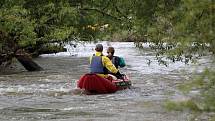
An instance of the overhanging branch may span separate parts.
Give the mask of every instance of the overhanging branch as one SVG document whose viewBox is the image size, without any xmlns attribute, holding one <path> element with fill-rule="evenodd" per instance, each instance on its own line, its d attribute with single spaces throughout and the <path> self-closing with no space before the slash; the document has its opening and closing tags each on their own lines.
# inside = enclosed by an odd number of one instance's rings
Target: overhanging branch
<svg viewBox="0 0 215 121">
<path fill-rule="evenodd" d="M 102 14 L 106 16 L 108 16 L 116 20 L 121 21 L 122 21 L 122 19 L 115 16 L 113 16 L 110 14 L 106 13 L 103 11 L 98 9 L 90 8 L 84 8 L 79 10 L 91 11 L 95 11 Z"/>
</svg>

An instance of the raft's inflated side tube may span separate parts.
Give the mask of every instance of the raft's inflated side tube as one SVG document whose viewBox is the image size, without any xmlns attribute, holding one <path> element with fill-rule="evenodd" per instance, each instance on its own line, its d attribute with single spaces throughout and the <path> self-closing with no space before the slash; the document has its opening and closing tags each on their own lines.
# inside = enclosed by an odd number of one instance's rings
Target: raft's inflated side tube
<svg viewBox="0 0 215 121">
<path fill-rule="evenodd" d="M 125 77 L 122 81 L 122 79 L 113 80 L 109 80 L 101 77 L 95 74 L 86 74 L 84 75 L 78 80 L 77 85 L 78 88 L 87 90 L 88 91 L 94 93 L 102 94 L 107 93 L 113 93 L 117 91 L 118 90 L 129 88 L 131 85 L 131 80 L 130 82 L 126 76 Z"/>
<path fill-rule="evenodd" d="M 117 89 L 116 85 L 112 83 L 112 82 L 107 79 L 101 77 L 95 74 L 86 74 L 82 76 L 78 82 L 78 88 L 87 90 L 88 91 L 94 93 L 104 94 L 105 93 L 113 93 L 117 91 Z"/>
</svg>

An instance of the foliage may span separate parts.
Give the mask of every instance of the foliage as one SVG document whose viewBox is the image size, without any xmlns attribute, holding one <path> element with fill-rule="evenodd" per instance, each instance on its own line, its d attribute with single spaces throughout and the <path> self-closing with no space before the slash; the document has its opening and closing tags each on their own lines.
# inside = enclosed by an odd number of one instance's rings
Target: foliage
<svg viewBox="0 0 215 121">
<path fill-rule="evenodd" d="M 29 52 L 40 50 L 40 47 L 42 44 L 59 43 L 59 46 L 63 46 L 63 44 L 73 40 L 84 41 L 100 40 L 104 38 L 109 39 L 114 32 L 120 32 L 121 24 L 128 21 L 124 13 L 129 10 L 124 10 L 120 7 L 123 7 L 123 1 L 110 0 L 105 2 L 101 0 L 36 0 L 21 0 L 17 1 L 5 0 L 0 1 L 0 22 L 1 20 L 0 29 L 0 36 L 1 34 L 0 43 L 1 49 L 0 54 L 5 53 L 5 54 L 14 53 L 17 49 L 22 48 L 29 50 Z"/>
<path fill-rule="evenodd" d="M 191 87 L 193 88 L 196 87 L 201 89 L 201 98 L 200 100 L 203 106 L 203 109 L 206 111 L 213 111 L 214 113 L 215 109 L 215 101 L 214 103 L 215 97 L 215 71 L 214 71 L 210 69 L 206 69 L 201 75 L 201 76 L 192 82 L 196 83 L 196 86 Z"/>
<path fill-rule="evenodd" d="M 172 60 L 173 62 L 180 61 L 187 63 L 190 61 L 194 61 L 200 56 L 204 55 L 208 52 L 215 53 L 215 44 L 214 40 L 215 36 L 214 31 L 215 16 L 213 13 L 215 8 L 212 0 L 205 1 L 195 0 L 133 0 L 109 0 L 105 1 L 101 0 L 21 0 L 17 2 L 9 0 L 2 0 L 0 3 L 1 8 L 0 9 L 1 20 L 0 31 L 5 34 L 4 37 L 4 41 L 16 41 L 21 47 L 30 46 L 38 46 L 38 43 L 50 43 L 55 42 L 62 43 L 74 40 L 90 41 L 95 40 L 110 40 L 118 34 L 128 33 L 127 34 L 128 39 L 136 42 L 140 47 L 142 42 L 147 42 L 151 44 L 150 47 L 157 51 L 157 57 L 160 62 L 164 62 L 160 56 L 166 56 L 166 58 Z M 121 40 L 125 39 L 123 35 Z"/>
<path fill-rule="evenodd" d="M 208 121 L 215 121 L 215 116 L 214 116 Z"/>
<path fill-rule="evenodd" d="M 188 110 L 197 111 L 195 112 L 200 111 L 201 111 L 194 101 L 190 100 L 185 101 L 179 102 L 167 101 L 164 106 L 167 108 L 165 109 L 171 110 L 175 110 L 179 111 Z"/>
<path fill-rule="evenodd" d="M 209 0 L 205 1 L 195 0 L 165 0 L 167 1 L 159 0 L 155 1 L 150 2 L 146 1 L 141 4 L 137 4 L 137 16 L 142 16 L 135 19 L 133 23 L 135 23 L 134 27 L 136 36 L 140 38 L 137 39 L 137 43 L 142 42 L 147 42 L 151 43 L 151 48 L 157 51 L 157 57 L 166 55 L 166 58 L 172 60 L 173 62 L 177 61 L 181 61 L 185 63 L 191 61 L 195 62 L 195 59 L 198 59 L 198 57 L 209 53 L 210 51 L 213 55 L 215 52 L 214 48 L 215 44 L 214 42 L 215 37 L 214 30 L 214 21 L 215 16 L 213 13 L 215 9 L 213 1 Z M 142 12 L 138 7 L 140 7 L 144 10 Z M 143 9 L 150 9 L 148 11 Z"/>
<path fill-rule="evenodd" d="M 177 102 L 167 101 L 167 103 L 165 105 L 166 108 L 170 110 L 182 110 L 187 108 L 195 111 L 200 110 L 198 111 L 215 112 L 215 101 L 214 103 L 215 97 L 215 71 L 214 71 L 211 69 L 204 69 L 206 70 L 196 77 L 195 77 L 193 81 L 185 83 L 185 84 L 179 86 L 179 89 L 185 93 L 185 94 L 189 94 L 189 92 L 195 90 L 195 91 L 199 91 L 199 94 L 197 95 L 193 95 L 191 99 L 186 101 Z"/>
</svg>

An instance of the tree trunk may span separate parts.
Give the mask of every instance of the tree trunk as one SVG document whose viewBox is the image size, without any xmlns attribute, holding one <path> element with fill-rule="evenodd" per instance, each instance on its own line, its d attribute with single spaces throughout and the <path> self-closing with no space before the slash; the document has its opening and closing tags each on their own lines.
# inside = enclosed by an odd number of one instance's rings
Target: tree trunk
<svg viewBox="0 0 215 121">
<path fill-rule="evenodd" d="M 32 60 L 31 56 L 23 50 L 21 49 L 20 49 L 16 51 L 15 56 L 18 61 L 24 66 L 26 70 L 31 71 L 39 71 L 43 70 L 42 67 L 41 67 L 36 63 Z"/>
</svg>

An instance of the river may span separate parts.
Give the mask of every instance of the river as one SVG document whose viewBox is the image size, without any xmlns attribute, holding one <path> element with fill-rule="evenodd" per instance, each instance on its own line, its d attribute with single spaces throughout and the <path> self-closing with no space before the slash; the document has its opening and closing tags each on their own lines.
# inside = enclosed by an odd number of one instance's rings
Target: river
<svg viewBox="0 0 215 121">
<path fill-rule="evenodd" d="M 9 71 L 5 71 L 1 70 L 0 79 L 0 121 L 81 121 L 187 121 L 193 118 L 193 114 L 189 110 L 185 111 L 168 111 L 162 106 L 166 100 L 182 100 L 187 97 L 177 89 L 177 86 L 188 80 L 193 72 L 201 72 L 205 67 L 210 66 L 211 62 L 209 58 L 202 58 L 199 63 L 186 65 L 182 63 L 170 63 L 168 67 L 166 67 L 157 63 L 154 57 L 155 54 L 145 45 L 146 48 L 142 50 L 137 49 L 132 42 L 102 42 L 102 43 L 106 49 L 109 45 L 115 47 L 116 51 L 115 55 L 121 56 L 125 59 L 127 66 L 121 69 L 121 71 L 129 76 L 132 81 L 133 87 L 130 89 L 119 91 L 113 94 L 93 95 L 83 95 L 79 94 L 75 95 L 70 92 L 76 88 L 76 82 L 81 76 L 89 71 L 88 65 L 89 55 L 93 54 L 95 44 L 78 44 L 76 48 L 68 47 L 68 52 L 64 52 L 50 55 L 43 55 L 35 59 L 36 62 L 44 68 L 44 71 L 36 72 L 27 72 L 23 67 L 16 63 L 14 68 L 9 69 Z M 197 121 L 207 121 L 209 116 L 202 114 L 195 117 Z M 147 63 L 151 60 L 150 67 Z"/>
</svg>

